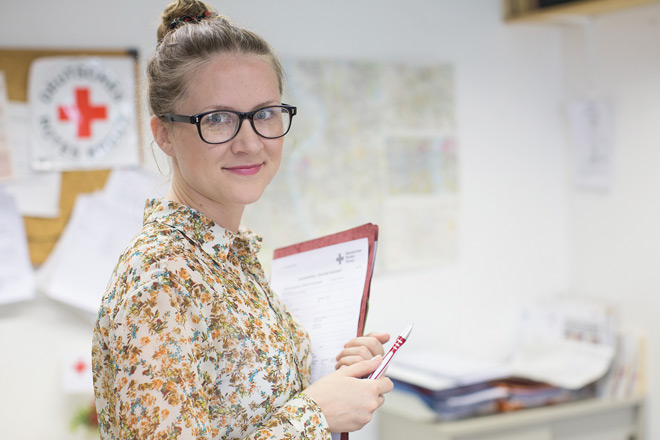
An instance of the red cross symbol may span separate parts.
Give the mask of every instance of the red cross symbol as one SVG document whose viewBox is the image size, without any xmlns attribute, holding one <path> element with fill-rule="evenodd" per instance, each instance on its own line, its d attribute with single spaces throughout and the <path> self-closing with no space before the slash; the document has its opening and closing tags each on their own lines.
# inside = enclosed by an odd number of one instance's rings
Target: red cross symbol
<svg viewBox="0 0 660 440">
<path fill-rule="evenodd" d="M 85 371 L 87 367 L 84 361 L 82 360 L 78 360 L 73 366 L 74 370 L 79 374 L 81 374 Z"/>
<path fill-rule="evenodd" d="M 94 120 L 98 119 L 102 120 L 107 118 L 107 107 L 102 105 L 96 106 L 91 105 L 89 97 L 89 88 L 75 88 L 76 103 L 69 106 L 59 106 L 59 121 L 73 121 L 77 123 L 77 134 L 78 138 L 87 138 L 91 137 L 91 124 Z"/>
</svg>

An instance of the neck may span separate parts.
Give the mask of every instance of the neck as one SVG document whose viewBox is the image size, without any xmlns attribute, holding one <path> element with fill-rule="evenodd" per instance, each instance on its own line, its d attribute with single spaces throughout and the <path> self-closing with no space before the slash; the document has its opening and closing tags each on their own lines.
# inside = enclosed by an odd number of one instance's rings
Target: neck
<svg viewBox="0 0 660 440">
<path fill-rule="evenodd" d="M 212 220 L 218 225 L 234 233 L 238 232 L 242 216 L 244 210 L 244 206 L 222 206 L 199 194 L 190 194 L 178 187 L 173 179 L 166 197 L 167 199 L 187 206 L 201 213 L 205 216 Z"/>
</svg>

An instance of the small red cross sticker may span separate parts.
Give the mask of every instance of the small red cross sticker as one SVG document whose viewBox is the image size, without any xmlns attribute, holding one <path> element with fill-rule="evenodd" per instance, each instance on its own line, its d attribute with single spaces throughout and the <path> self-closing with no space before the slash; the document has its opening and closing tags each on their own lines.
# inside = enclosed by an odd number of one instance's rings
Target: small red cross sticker
<svg viewBox="0 0 660 440">
<path fill-rule="evenodd" d="M 79 374 L 81 374 L 85 371 L 87 367 L 84 361 L 82 360 L 78 360 L 73 366 L 74 370 Z"/>
<path fill-rule="evenodd" d="M 89 88 L 75 88 L 76 103 L 69 106 L 59 106 L 59 120 L 64 121 L 73 121 L 77 123 L 77 136 L 80 138 L 87 138 L 91 137 L 91 123 L 97 119 L 102 120 L 107 118 L 107 107 L 102 105 L 96 106 L 91 105 L 89 95 Z"/>
</svg>

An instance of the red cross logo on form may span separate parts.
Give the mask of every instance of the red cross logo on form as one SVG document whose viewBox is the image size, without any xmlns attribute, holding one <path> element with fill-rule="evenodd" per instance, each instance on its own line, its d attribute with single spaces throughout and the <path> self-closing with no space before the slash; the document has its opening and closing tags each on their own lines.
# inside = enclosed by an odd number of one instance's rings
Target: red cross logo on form
<svg viewBox="0 0 660 440">
<path fill-rule="evenodd" d="M 67 106 L 58 106 L 59 121 L 71 121 L 77 124 L 77 138 L 87 138 L 91 137 L 91 126 L 93 121 L 97 119 L 105 120 L 107 117 L 107 107 L 102 105 L 95 106 L 90 103 L 90 91 L 88 87 L 75 88 L 75 104 Z"/>
</svg>

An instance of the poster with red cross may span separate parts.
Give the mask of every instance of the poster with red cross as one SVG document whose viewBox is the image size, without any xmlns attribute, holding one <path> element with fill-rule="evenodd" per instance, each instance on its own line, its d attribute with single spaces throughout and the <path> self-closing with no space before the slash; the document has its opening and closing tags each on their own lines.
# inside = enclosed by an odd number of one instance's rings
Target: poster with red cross
<svg viewBox="0 0 660 440">
<path fill-rule="evenodd" d="M 135 67 L 136 59 L 131 56 L 103 56 L 99 57 L 47 57 L 35 59 L 30 68 L 28 94 L 30 113 L 30 154 L 32 167 L 37 170 L 66 170 L 105 169 L 139 164 L 139 150 L 136 118 Z"/>
</svg>

